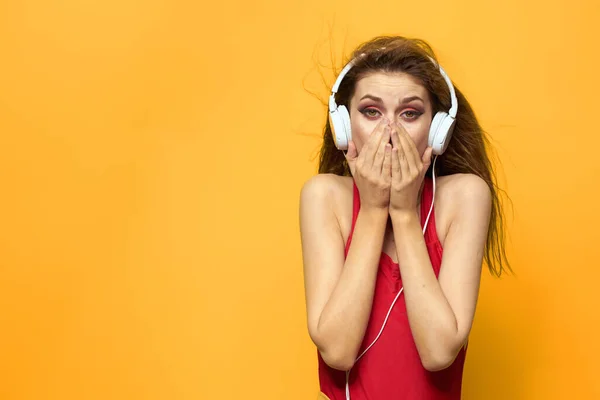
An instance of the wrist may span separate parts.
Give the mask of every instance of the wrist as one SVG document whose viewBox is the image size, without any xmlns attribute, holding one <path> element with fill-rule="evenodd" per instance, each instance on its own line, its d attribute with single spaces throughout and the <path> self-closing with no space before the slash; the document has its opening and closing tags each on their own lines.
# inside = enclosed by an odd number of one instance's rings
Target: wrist
<svg viewBox="0 0 600 400">
<path fill-rule="evenodd" d="M 389 212 L 388 208 L 378 207 L 366 206 L 360 208 L 359 213 L 375 219 L 385 219 L 387 220 Z"/>
<path fill-rule="evenodd" d="M 419 222 L 419 216 L 416 210 L 404 209 L 390 209 L 389 214 L 393 222 L 402 223 L 410 223 L 415 221 Z"/>
</svg>

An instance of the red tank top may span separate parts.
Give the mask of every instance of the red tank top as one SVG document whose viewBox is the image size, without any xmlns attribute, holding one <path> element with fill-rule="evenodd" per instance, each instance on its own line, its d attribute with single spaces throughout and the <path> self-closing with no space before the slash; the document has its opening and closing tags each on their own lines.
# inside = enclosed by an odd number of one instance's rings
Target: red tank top
<svg viewBox="0 0 600 400">
<path fill-rule="evenodd" d="M 415 345 L 409 325 L 404 294 L 401 294 L 391 312 L 383 332 L 377 341 L 352 367 L 349 377 L 350 400 L 460 400 L 463 368 L 467 348 L 462 348 L 452 365 L 442 371 L 430 372 L 423 367 Z M 388 255 L 382 252 L 376 282 L 371 314 L 363 341 L 358 354 L 362 353 L 373 341 L 381 329 L 386 315 L 402 284 L 399 267 Z M 332 400 L 345 400 L 346 372 L 329 368 L 318 352 L 320 390 Z M 424 237 L 434 272 L 438 277 L 442 258 L 442 247 L 437 235 L 434 215 L 432 211 Z M 421 225 L 423 228 L 432 200 L 432 180 L 426 176 L 422 193 L 421 210 Z M 360 199 L 357 186 L 353 183 L 353 209 L 352 226 L 345 250 L 347 256 L 360 206 Z"/>
</svg>

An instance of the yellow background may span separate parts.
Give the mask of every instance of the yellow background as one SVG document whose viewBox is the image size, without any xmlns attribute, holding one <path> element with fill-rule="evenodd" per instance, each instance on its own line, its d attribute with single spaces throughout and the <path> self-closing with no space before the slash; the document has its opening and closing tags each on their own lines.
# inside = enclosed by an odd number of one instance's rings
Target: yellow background
<svg viewBox="0 0 600 400">
<path fill-rule="evenodd" d="M 317 391 L 316 353 L 306 331 L 298 218 L 299 187 L 317 170 L 315 157 L 326 109 L 309 92 L 324 100 L 332 80 L 330 46 L 338 68 L 355 45 L 380 33 L 421 37 L 432 43 L 448 73 L 472 103 L 485 129 L 492 135 L 502 165 L 501 182 L 514 203 L 514 218 L 509 207 L 510 256 L 518 276 L 496 279 L 485 273 L 465 371 L 464 399 L 591 399 L 600 397 L 598 284 L 600 277 L 597 227 L 600 222 L 597 151 L 600 147 L 598 54 L 599 8 L 597 1 L 377 1 L 250 1 L 192 2 L 157 0 L 59 1 L 5 0 L 0 3 L 0 389 L 1 399 L 315 399 Z"/>
</svg>

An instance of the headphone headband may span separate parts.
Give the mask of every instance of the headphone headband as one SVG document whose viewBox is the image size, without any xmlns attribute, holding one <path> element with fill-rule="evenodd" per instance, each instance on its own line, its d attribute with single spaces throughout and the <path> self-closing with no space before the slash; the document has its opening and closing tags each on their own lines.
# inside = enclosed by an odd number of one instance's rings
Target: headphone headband
<svg viewBox="0 0 600 400">
<path fill-rule="evenodd" d="M 433 58 L 429 57 L 433 64 L 438 68 L 448 87 L 450 92 L 451 102 L 451 107 L 448 113 L 452 118 L 455 118 L 457 113 L 458 105 L 454 87 L 450 79 L 443 68 L 438 63 L 437 64 Z M 356 59 L 353 59 L 344 67 L 338 76 L 332 88 L 330 97 L 329 102 L 329 110 L 334 111 L 337 107 L 335 100 L 335 96 L 343 79 L 348 72 L 354 65 Z M 365 56 L 364 52 L 361 56 Z"/>
</svg>

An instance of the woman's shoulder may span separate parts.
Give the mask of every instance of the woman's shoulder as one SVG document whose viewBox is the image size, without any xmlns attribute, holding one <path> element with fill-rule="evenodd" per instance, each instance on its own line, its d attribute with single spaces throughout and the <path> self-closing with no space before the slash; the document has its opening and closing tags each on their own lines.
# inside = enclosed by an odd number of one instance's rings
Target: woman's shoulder
<svg viewBox="0 0 600 400">
<path fill-rule="evenodd" d="M 456 174 L 436 177 L 436 197 L 449 201 L 454 204 L 469 202 L 475 200 L 488 201 L 490 198 L 491 191 L 486 181 L 477 175 L 469 173 L 458 173 Z"/>
<path fill-rule="evenodd" d="M 478 211 L 480 208 L 489 209 L 491 204 L 491 191 L 486 181 L 482 178 L 474 174 L 466 173 L 459 173 L 435 178 L 436 188 L 435 195 L 436 221 L 439 231 L 443 232 L 443 238 L 447 232 L 452 221 L 465 212 Z"/>
<path fill-rule="evenodd" d="M 309 178 L 303 185 L 301 190 L 300 201 L 301 207 L 316 207 L 321 208 L 326 207 L 334 213 L 343 232 L 348 229 L 347 225 L 351 222 L 353 199 L 353 181 L 352 177 L 325 173 L 320 173 Z"/>
<path fill-rule="evenodd" d="M 351 177 L 335 175 L 336 174 L 320 173 L 309 178 L 303 185 L 301 190 L 302 196 L 319 197 L 327 198 L 331 199 L 350 194 L 352 194 L 353 188 L 353 181 Z"/>
</svg>

